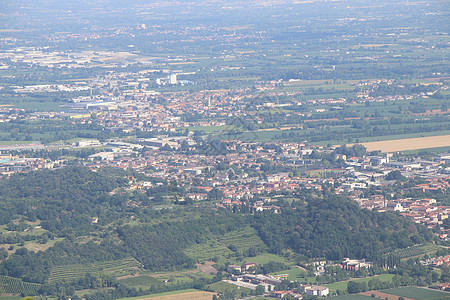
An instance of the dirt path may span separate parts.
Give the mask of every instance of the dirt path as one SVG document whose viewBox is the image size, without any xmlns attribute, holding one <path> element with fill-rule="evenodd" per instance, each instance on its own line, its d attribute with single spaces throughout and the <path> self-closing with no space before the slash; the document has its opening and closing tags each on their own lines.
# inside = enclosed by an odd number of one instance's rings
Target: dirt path
<svg viewBox="0 0 450 300">
<path fill-rule="evenodd" d="M 308 272 L 308 270 L 302 267 L 297 265 L 298 266 L 294 266 L 297 268 L 303 271 Z"/>
<path fill-rule="evenodd" d="M 215 264 L 215 263 L 211 261 L 204 262 L 206 263 L 204 264 L 196 264 L 197 268 L 203 272 L 209 274 L 216 274 L 217 272 L 217 270 L 213 267 L 211 266 Z"/>
<path fill-rule="evenodd" d="M 398 300 L 399 296 L 385 293 L 378 291 L 369 291 L 360 293 L 362 295 L 369 296 L 369 297 L 373 294 L 375 294 L 375 298 L 378 298 L 392 300 Z M 414 300 L 416 299 L 404 297 L 403 296 L 404 300 Z"/>
</svg>

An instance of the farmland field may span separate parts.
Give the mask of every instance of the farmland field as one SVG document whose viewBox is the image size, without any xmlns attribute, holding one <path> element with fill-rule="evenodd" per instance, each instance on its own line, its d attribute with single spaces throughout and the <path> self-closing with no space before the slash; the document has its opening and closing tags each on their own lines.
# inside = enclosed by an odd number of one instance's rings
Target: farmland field
<svg viewBox="0 0 450 300">
<path fill-rule="evenodd" d="M 57 266 L 52 269 L 50 280 L 51 282 L 60 281 L 64 280 L 67 281 L 75 280 L 84 276 L 88 273 L 93 275 L 100 274 L 113 274 L 117 276 L 121 276 L 126 275 L 132 273 L 140 268 L 141 264 L 133 258 L 127 258 L 129 259 L 124 259 L 112 261 L 100 262 L 95 264 L 77 265 L 71 265 Z"/>
<path fill-rule="evenodd" d="M 381 150 L 381 152 L 388 152 L 405 151 L 410 150 L 431 148 L 444 147 L 450 146 L 450 135 L 443 136 L 437 136 L 416 138 L 404 139 L 383 141 L 363 143 L 363 144 L 367 149 L 369 151 Z"/>
<path fill-rule="evenodd" d="M 378 298 L 388 300 L 398 300 L 398 296 L 390 294 L 385 293 L 380 291 L 368 291 L 358 294 L 361 295 L 370 296 L 374 295 Z M 414 299 L 406 297 L 404 297 L 404 300 L 414 300 Z"/>
<path fill-rule="evenodd" d="M 399 288 L 384 290 L 382 292 L 398 296 L 406 297 L 418 300 L 439 300 L 450 299 L 450 293 L 443 292 L 435 290 L 413 287 L 402 287 L 404 288 Z"/>
</svg>

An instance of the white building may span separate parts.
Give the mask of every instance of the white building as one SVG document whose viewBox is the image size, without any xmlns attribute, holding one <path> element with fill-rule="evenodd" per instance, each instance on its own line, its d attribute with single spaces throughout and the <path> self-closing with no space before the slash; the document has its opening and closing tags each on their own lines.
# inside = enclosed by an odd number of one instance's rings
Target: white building
<svg viewBox="0 0 450 300">
<path fill-rule="evenodd" d="M 321 286 L 316 286 L 306 289 L 306 294 L 309 295 L 324 296 L 328 296 L 329 292 L 329 288 Z"/>
<path fill-rule="evenodd" d="M 177 84 L 177 74 L 171 74 L 169 77 L 169 84 Z"/>
</svg>

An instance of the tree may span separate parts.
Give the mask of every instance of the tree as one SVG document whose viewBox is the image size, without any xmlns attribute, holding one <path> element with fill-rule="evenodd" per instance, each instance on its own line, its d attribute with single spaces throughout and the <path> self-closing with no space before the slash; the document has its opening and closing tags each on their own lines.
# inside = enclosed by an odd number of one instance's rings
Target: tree
<svg viewBox="0 0 450 300">
<path fill-rule="evenodd" d="M 394 170 L 387 174 L 385 177 L 386 180 L 396 180 L 405 181 L 406 179 L 407 178 L 403 176 L 400 171 L 396 170 Z"/>
<path fill-rule="evenodd" d="M 257 295 L 261 295 L 265 293 L 265 287 L 262 285 L 258 285 L 255 290 L 255 294 Z"/>
</svg>

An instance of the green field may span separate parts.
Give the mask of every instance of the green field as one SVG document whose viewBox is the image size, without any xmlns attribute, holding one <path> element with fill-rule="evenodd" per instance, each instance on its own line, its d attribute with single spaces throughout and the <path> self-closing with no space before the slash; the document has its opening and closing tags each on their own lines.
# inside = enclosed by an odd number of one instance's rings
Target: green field
<svg viewBox="0 0 450 300">
<path fill-rule="evenodd" d="M 345 281 L 337 282 L 330 284 L 323 285 L 325 286 L 332 290 L 338 290 L 345 291 L 347 290 L 347 286 L 349 281 L 362 282 L 367 282 L 374 278 L 376 278 L 382 281 L 391 281 L 394 276 L 393 274 L 381 274 L 383 275 L 379 275 L 372 277 L 363 278 L 359 279 L 353 279 Z"/>
<path fill-rule="evenodd" d="M 133 258 L 129 258 L 125 259 L 111 261 L 101 262 L 95 264 L 77 265 L 71 265 L 57 266 L 53 268 L 51 274 L 50 278 L 50 282 L 67 281 L 75 280 L 79 278 L 83 277 L 88 273 L 94 275 L 107 274 L 111 274 L 117 276 L 129 275 L 137 271 L 141 266 L 141 264 Z"/>
<path fill-rule="evenodd" d="M 406 297 L 418 300 L 437 300 L 450 299 L 450 293 L 443 292 L 435 290 L 413 287 L 403 287 L 401 288 L 397 288 L 380 291 L 382 292 L 399 296 Z"/>
</svg>

